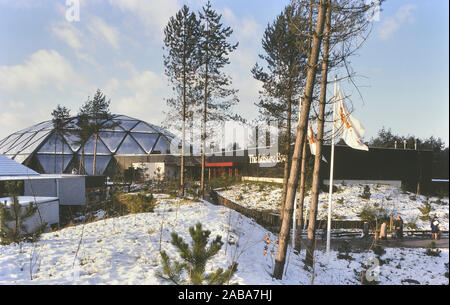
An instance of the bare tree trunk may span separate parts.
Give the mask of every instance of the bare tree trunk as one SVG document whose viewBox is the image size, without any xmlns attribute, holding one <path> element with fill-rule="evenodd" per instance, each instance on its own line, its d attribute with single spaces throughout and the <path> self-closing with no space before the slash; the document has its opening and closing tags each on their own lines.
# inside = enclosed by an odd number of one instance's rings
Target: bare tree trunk
<svg viewBox="0 0 450 305">
<path fill-rule="evenodd" d="M 84 143 L 81 147 L 81 154 L 79 162 L 79 168 L 78 172 L 81 176 L 81 174 L 85 174 L 84 171 Z"/>
<path fill-rule="evenodd" d="M 62 148 L 62 164 L 61 173 L 64 173 L 64 139 L 62 133 L 61 135 L 61 140 L 62 144 L 61 142 Z"/>
<path fill-rule="evenodd" d="M 320 51 L 324 25 L 325 21 L 325 14 L 330 0 L 321 0 L 319 6 L 317 23 L 316 24 L 311 53 L 308 63 L 307 77 L 300 118 L 297 128 L 297 136 L 294 149 L 290 174 L 289 178 L 285 204 L 285 210 L 279 237 L 279 244 L 276 257 L 274 271 L 274 278 L 281 279 L 283 272 L 289 238 L 291 221 L 296 191 L 298 183 L 300 161 L 303 149 L 303 143 L 305 136 L 315 82 L 318 59 Z"/>
<path fill-rule="evenodd" d="M 184 190 L 185 186 L 184 179 L 184 171 L 185 163 L 184 165 L 185 145 L 185 135 L 186 113 L 186 80 L 185 71 L 183 71 L 183 78 L 182 99 L 182 144 L 180 160 L 180 188 L 179 192 L 181 196 L 184 196 Z"/>
<path fill-rule="evenodd" d="M 291 95 L 289 95 L 287 102 L 287 117 L 286 134 L 285 138 L 286 138 L 285 148 L 286 154 L 286 159 L 284 165 L 283 187 L 282 194 L 281 202 L 280 221 L 281 222 L 284 216 L 284 205 L 286 197 L 287 187 L 291 157 L 291 151 L 290 147 L 291 137 L 291 130 L 292 100 Z"/>
<path fill-rule="evenodd" d="M 306 163 L 306 147 L 307 141 L 306 136 L 303 142 L 303 146 L 300 177 L 299 194 L 298 208 L 297 227 L 296 234 L 295 238 L 294 247 L 297 252 L 301 250 L 303 227 L 304 200 L 305 194 L 305 185 Z M 309 3 L 310 7 L 308 16 L 309 24 L 308 29 L 312 34 L 313 28 L 313 0 L 310 0 Z M 312 46 L 312 42 L 311 35 L 309 35 L 307 41 L 308 41 L 308 45 L 307 56 L 309 60 L 311 54 Z"/>
<path fill-rule="evenodd" d="M 205 168 L 206 162 L 205 158 L 206 138 L 206 131 L 207 113 L 207 109 L 208 87 L 208 70 L 209 62 L 208 58 L 209 54 L 208 49 L 208 38 L 206 41 L 206 59 L 205 64 L 204 97 L 203 114 L 202 139 L 201 162 L 201 182 L 200 184 L 201 198 L 205 200 Z M 209 26 L 209 24 L 206 25 Z M 209 32 L 209 27 L 208 30 Z"/>
<path fill-rule="evenodd" d="M 98 137 L 98 133 L 96 133 L 95 136 L 94 151 L 93 166 L 93 170 L 92 175 L 95 176 L 96 170 L 96 161 L 97 149 Z"/>
<path fill-rule="evenodd" d="M 57 134 L 55 131 L 55 137 L 54 152 L 54 172 L 56 175 L 57 171 L 56 173 L 57 161 Z"/>
<path fill-rule="evenodd" d="M 304 210 L 305 184 L 306 178 L 305 179 L 306 169 L 306 148 L 307 138 L 305 137 L 303 144 L 302 159 L 300 176 L 299 193 L 298 210 L 297 208 L 298 213 L 297 220 L 297 227 L 294 247 L 296 251 L 300 251 L 301 249 L 302 237 L 304 221 L 304 214 L 303 216 Z"/>
<path fill-rule="evenodd" d="M 316 222 L 318 206 L 318 200 L 320 189 L 319 190 L 320 178 L 320 168 L 322 156 L 322 152 L 324 124 L 326 97 L 328 67 L 329 47 L 329 40 L 331 21 L 331 5 L 327 9 L 324 34 L 323 55 L 321 77 L 321 87 L 318 121 L 316 153 L 314 161 L 313 181 L 312 182 L 311 201 L 309 214 L 308 233 L 308 238 L 306 244 L 307 251 L 306 252 L 305 264 L 312 265 L 314 256 L 315 246 L 315 240 Z"/>
</svg>

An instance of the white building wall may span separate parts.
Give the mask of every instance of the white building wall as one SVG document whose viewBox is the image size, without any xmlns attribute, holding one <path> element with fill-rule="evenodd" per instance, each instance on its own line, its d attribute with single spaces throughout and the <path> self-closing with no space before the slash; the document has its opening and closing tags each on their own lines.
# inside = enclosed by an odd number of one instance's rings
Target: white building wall
<svg viewBox="0 0 450 305">
<path fill-rule="evenodd" d="M 139 168 L 143 170 L 144 172 L 144 176 L 145 174 L 147 179 L 155 180 L 159 179 L 161 180 L 175 177 L 176 173 L 176 168 L 171 166 L 167 166 L 164 162 L 141 162 L 137 163 L 133 163 L 132 165 L 135 169 Z"/>
<path fill-rule="evenodd" d="M 43 223 L 47 223 L 47 228 L 51 225 L 59 224 L 59 206 L 57 198 L 44 198 L 40 197 L 36 198 L 27 196 L 18 196 L 19 202 L 22 207 L 20 212 L 25 213 L 26 208 L 30 202 L 35 202 L 34 205 L 38 204 L 37 205 L 38 210 L 34 214 L 23 221 L 22 224 L 25 230 L 26 231 L 22 233 L 34 233 L 40 228 Z M 4 204 L 5 200 L 10 202 L 10 198 L 0 198 L 0 204 Z M 11 228 L 14 228 L 14 221 L 10 221 L 7 225 Z"/>
<path fill-rule="evenodd" d="M 58 197 L 60 205 L 83 205 L 86 203 L 85 182 L 85 176 L 50 176 L 48 177 L 42 176 L 38 179 L 24 180 L 24 196 L 30 196 L 53 197 Z"/>
</svg>

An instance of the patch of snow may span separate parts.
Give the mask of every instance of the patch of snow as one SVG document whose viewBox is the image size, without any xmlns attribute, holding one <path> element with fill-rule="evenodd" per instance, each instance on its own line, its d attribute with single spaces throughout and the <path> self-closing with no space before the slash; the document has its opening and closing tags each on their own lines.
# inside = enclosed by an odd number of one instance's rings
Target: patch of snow
<svg viewBox="0 0 450 305">
<path fill-rule="evenodd" d="M 303 269 L 304 251 L 297 255 L 289 247 L 287 257 L 287 271 L 282 280 L 276 280 L 271 277 L 277 246 L 273 243 L 278 238 L 250 219 L 223 206 L 216 206 L 204 201 L 199 202 L 177 198 L 171 199 L 166 197 L 158 199 L 154 213 L 134 214 L 116 218 L 109 218 L 86 224 L 66 228 L 55 232 L 42 234 L 40 242 L 17 245 L 0 246 L 0 284 L 148 284 L 153 285 L 168 284 L 156 276 L 155 272 L 161 269 L 160 250 L 165 250 L 170 257 L 180 260 L 178 252 L 171 243 L 171 232 L 177 232 L 186 242 L 190 243 L 189 227 L 201 222 L 204 228 L 211 231 L 210 241 L 219 234 L 225 243 L 220 251 L 207 265 L 207 272 L 220 268 L 226 268 L 235 260 L 238 264 L 238 270 L 231 280 L 232 283 L 262 285 L 269 284 L 311 284 L 311 273 Z M 442 249 L 441 257 L 432 257 L 424 255 L 424 249 L 386 249 L 387 253 L 382 257 L 392 260 L 380 267 L 380 284 L 402 284 L 401 279 L 414 279 L 423 284 L 448 284 L 448 280 L 444 275 L 449 258 L 448 249 Z M 368 260 L 371 254 L 359 253 L 352 253 L 353 261 L 337 259 L 337 252 L 332 250 L 330 262 L 327 266 L 325 254 L 321 251 L 316 251 L 315 284 L 359 284 L 359 279 L 356 273 L 361 271 L 361 264 Z M 266 244 L 266 235 L 272 243 Z"/>
<path fill-rule="evenodd" d="M 403 191 L 398 187 L 390 185 L 370 185 L 371 198 L 367 200 L 360 197 L 364 188 L 364 184 L 348 185 L 337 185 L 340 191 L 332 193 L 333 209 L 332 207 L 333 219 L 348 220 L 359 220 L 358 214 L 364 206 L 377 208 L 384 211 L 386 214 L 395 216 L 400 215 L 403 219 L 405 225 L 409 222 L 416 224 L 419 230 L 430 230 L 430 221 L 421 219 L 422 214 L 420 210 L 426 201 L 431 204 L 431 209 L 430 216 L 436 215 L 440 221 L 440 229 L 445 231 L 449 230 L 449 198 L 428 197 L 421 195 L 417 196 L 412 193 Z M 218 191 L 222 196 L 245 207 L 257 210 L 265 210 L 273 212 L 279 212 L 282 191 L 281 186 L 274 184 L 263 185 L 252 183 L 244 183 L 231 186 L 228 190 Z M 326 219 L 328 211 L 328 192 L 321 192 L 319 195 L 318 219 Z M 305 197 L 304 204 L 305 210 L 308 214 L 311 198 L 310 193 Z"/>
</svg>

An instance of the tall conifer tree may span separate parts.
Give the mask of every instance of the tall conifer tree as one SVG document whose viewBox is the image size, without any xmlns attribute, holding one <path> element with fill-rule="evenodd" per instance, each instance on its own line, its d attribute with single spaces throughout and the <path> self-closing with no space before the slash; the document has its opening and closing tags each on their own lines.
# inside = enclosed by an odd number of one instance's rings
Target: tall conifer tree
<svg viewBox="0 0 450 305">
<path fill-rule="evenodd" d="M 237 90 L 230 88 L 232 83 L 231 77 L 224 72 L 223 68 L 230 63 L 229 56 L 237 47 L 239 43 L 233 44 L 228 41 L 234 31 L 229 27 L 225 27 L 221 22 L 222 16 L 212 9 L 210 0 L 208 1 L 200 13 L 201 31 L 201 38 L 199 42 L 199 57 L 200 61 L 199 82 L 199 90 L 203 91 L 202 131 L 201 136 L 202 143 L 201 160 L 201 184 L 200 188 L 203 199 L 205 194 L 205 156 L 207 131 L 207 121 L 222 121 L 233 116 L 230 111 L 232 106 L 236 104 L 238 100 L 236 96 Z"/>
<path fill-rule="evenodd" d="M 185 153 L 186 121 L 189 109 L 189 92 L 192 87 L 198 66 L 198 46 L 200 30 L 200 26 L 196 16 L 185 4 L 177 13 L 175 17 L 171 17 L 164 30 L 164 49 L 166 53 L 164 57 L 165 72 L 173 86 L 173 90 L 177 96 L 167 100 L 167 105 L 181 117 L 181 127 L 182 131 L 180 165 L 180 193 L 184 196 L 185 179 L 184 174 L 185 170 L 184 157 Z"/>
</svg>

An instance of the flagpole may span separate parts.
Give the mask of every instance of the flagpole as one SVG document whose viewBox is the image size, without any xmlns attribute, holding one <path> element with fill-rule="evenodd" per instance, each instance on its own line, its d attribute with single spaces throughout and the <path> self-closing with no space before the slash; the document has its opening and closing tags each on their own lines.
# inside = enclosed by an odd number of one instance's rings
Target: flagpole
<svg viewBox="0 0 450 305">
<path fill-rule="evenodd" d="M 331 218 L 332 202 L 333 182 L 334 160 L 334 146 L 335 124 L 335 110 L 337 91 L 337 75 L 335 75 L 334 91 L 333 106 L 333 113 L 332 128 L 331 151 L 330 171 L 329 186 L 329 195 L 328 208 L 327 231 L 327 241 L 326 248 L 327 258 L 327 262 L 329 261 L 330 255 L 331 230 Z"/>
<path fill-rule="evenodd" d="M 296 221 L 297 203 L 297 192 L 296 195 L 294 204 L 294 208 L 292 222 L 293 225 L 292 230 L 292 249 L 296 248 L 295 247 L 296 229 Z"/>
</svg>

